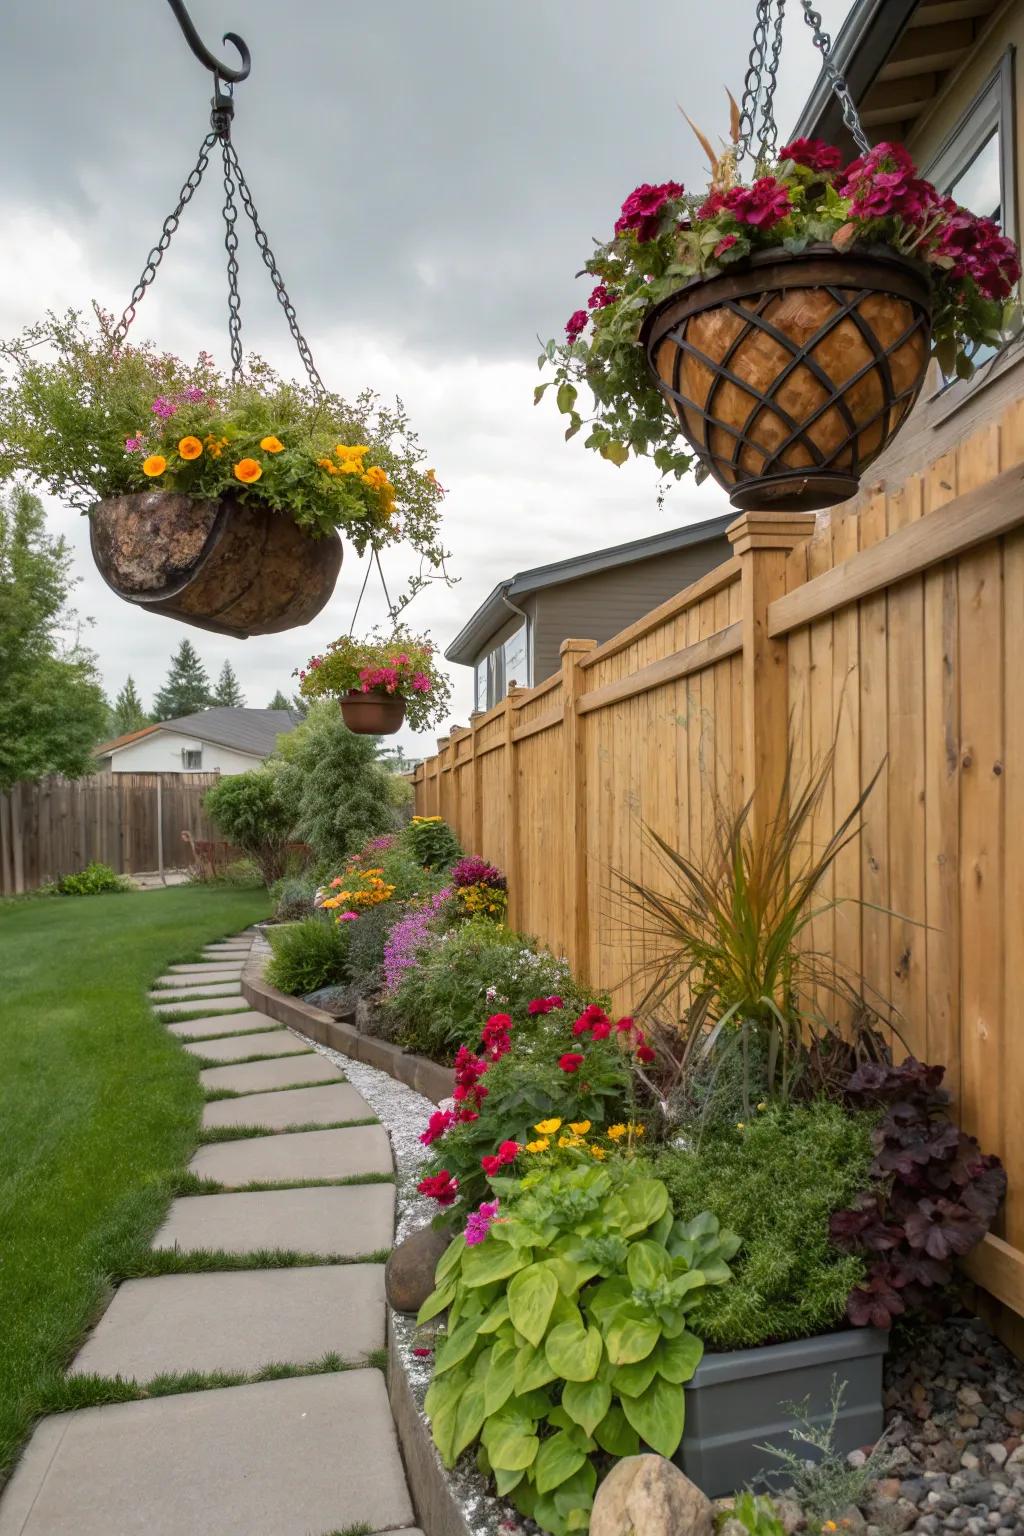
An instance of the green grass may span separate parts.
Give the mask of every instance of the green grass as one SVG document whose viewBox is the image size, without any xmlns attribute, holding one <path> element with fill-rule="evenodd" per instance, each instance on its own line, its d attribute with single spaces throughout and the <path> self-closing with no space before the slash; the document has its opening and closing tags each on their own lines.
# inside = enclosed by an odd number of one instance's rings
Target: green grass
<svg viewBox="0 0 1024 1536">
<path fill-rule="evenodd" d="M 142 1249 L 133 1262 L 126 1261 L 119 1271 L 120 1278 L 145 1278 L 164 1275 L 331 1265 L 385 1264 L 391 1252 L 390 1247 L 356 1255 L 309 1253 L 287 1249 L 256 1249 L 242 1253 L 211 1249 L 198 1249 L 182 1252 L 175 1249 Z"/>
<path fill-rule="evenodd" d="M 293 1124 L 279 1128 L 271 1128 L 257 1124 L 243 1125 L 228 1125 L 217 1127 L 206 1127 L 200 1133 L 200 1141 L 205 1144 L 267 1136 L 290 1134 L 301 1132 L 349 1128 L 378 1124 L 378 1120 L 373 1117 L 326 1123 L 316 1121 Z"/>
<path fill-rule="evenodd" d="M 174 1195 L 179 1196 L 198 1196 L 223 1193 L 258 1192 L 288 1189 L 328 1187 L 344 1187 L 373 1184 L 395 1184 L 394 1173 L 372 1172 L 332 1178 L 294 1178 L 284 1181 L 253 1180 L 240 1185 L 225 1185 L 212 1178 L 198 1176 L 187 1170 L 174 1181 Z"/>
<path fill-rule="evenodd" d="M 285 1084 L 277 1084 L 264 1088 L 241 1090 L 236 1090 L 225 1088 L 204 1088 L 205 1103 L 212 1103 L 227 1099 L 251 1097 L 254 1091 L 260 1094 L 302 1090 L 313 1088 L 342 1084 L 348 1081 L 343 1075 L 333 1079 L 327 1079 L 310 1082 L 297 1081 Z M 224 1064 L 219 1065 L 236 1065 L 236 1063 Z"/>
<path fill-rule="evenodd" d="M 110 1278 L 131 1271 L 163 1217 L 174 1184 L 197 1144 L 203 1099 L 194 1062 L 151 1011 L 146 996 L 152 979 L 215 936 L 231 933 L 266 914 L 267 899 L 261 891 L 179 887 L 115 898 L 101 897 L 5 904 L 0 910 L 0 975 L 3 979 L 0 1037 L 0 1320 L 0 1470 L 9 1462 L 31 1424 L 35 1405 L 53 1391 L 107 1291 Z"/>
</svg>

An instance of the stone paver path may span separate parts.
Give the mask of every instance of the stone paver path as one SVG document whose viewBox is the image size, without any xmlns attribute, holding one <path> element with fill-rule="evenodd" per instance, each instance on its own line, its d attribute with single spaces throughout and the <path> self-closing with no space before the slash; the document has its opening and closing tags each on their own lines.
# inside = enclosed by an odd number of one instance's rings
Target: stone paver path
<svg viewBox="0 0 1024 1536">
<path fill-rule="evenodd" d="M 278 1365 L 315 1373 L 157 1396 L 42 1419 L 0 1501 L 0 1536 L 330 1536 L 354 1528 L 385 1536 L 418 1536 L 377 1351 L 385 1345 L 384 1268 L 377 1256 L 393 1243 L 395 1194 L 390 1143 L 366 1102 L 331 1063 L 263 1014 L 244 1008 L 239 977 L 252 940 L 242 935 L 205 949 L 201 968 L 172 966 L 151 994 L 154 1012 L 193 1057 L 218 1063 L 198 1071 L 205 1091 L 240 1095 L 206 1102 L 203 1130 L 241 1126 L 253 1132 L 199 1146 L 188 1171 L 225 1191 L 176 1198 L 152 1244 L 155 1252 L 176 1253 L 181 1272 L 123 1282 L 69 1371 L 145 1384 L 166 1373 L 255 1374 Z M 226 1252 L 256 1266 L 267 1249 L 294 1256 L 282 1267 L 189 1271 L 190 1255 Z M 352 1366 L 348 1371 L 316 1369 L 327 1355 Z M 202 1017 L 182 1021 L 177 1013 L 202 1010 Z"/>
</svg>

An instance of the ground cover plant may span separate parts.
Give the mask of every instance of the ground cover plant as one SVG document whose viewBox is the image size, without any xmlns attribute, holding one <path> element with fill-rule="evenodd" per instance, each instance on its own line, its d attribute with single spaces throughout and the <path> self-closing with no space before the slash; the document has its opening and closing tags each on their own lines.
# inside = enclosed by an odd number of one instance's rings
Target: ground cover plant
<svg viewBox="0 0 1024 1536">
<path fill-rule="evenodd" d="M 5 1068 L 0 1077 L 0 1191 L 0 1317 L 0 1468 L 8 1463 L 26 1432 L 36 1404 L 59 1385 L 63 1368 L 91 1319 L 112 1271 L 121 1274 L 141 1255 L 164 1212 L 174 1180 L 190 1156 L 203 1103 L 193 1064 L 150 1012 L 145 990 L 172 962 L 192 959 L 204 944 L 268 915 L 265 892 L 183 886 L 110 901 L 104 898 L 18 903 L 0 908 L 0 971 L 5 979 L 0 1039 Z"/>
<path fill-rule="evenodd" d="M 349 977 L 349 944 L 347 930 L 320 916 L 311 915 L 276 929 L 267 929 L 271 945 L 271 957 L 266 969 L 266 978 L 272 986 L 289 995 L 304 995 L 325 987 L 343 984 Z"/>
<path fill-rule="evenodd" d="M 130 889 L 130 883 L 118 874 L 109 866 L 94 860 L 81 871 L 64 875 L 54 882 L 53 890 L 59 895 L 82 896 L 116 892 L 124 892 Z"/>
</svg>

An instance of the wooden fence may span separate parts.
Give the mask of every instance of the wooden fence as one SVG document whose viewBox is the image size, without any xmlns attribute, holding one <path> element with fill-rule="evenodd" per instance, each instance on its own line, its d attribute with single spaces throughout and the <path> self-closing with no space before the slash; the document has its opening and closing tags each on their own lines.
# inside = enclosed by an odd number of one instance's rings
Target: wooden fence
<svg viewBox="0 0 1024 1536">
<path fill-rule="evenodd" d="M 16 785 L 8 795 L 0 795 L 0 896 L 30 891 L 63 874 L 80 870 L 92 860 L 104 862 L 120 873 L 187 866 L 190 856 L 180 836 L 187 829 L 197 839 L 214 839 L 217 835 L 202 808 L 203 796 L 220 776 L 214 773 L 104 774 L 71 781 L 54 776 L 29 784 Z"/>
<path fill-rule="evenodd" d="M 626 1008 L 643 939 L 624 933 L 607 900 L 613 870 L 658 884 L 658 867 L 641 833 L 644 822 L 694 859 L 709 852 L 716 804 L 753 796 L 755 818 L 777 806 L 789 749 L 799 775 L 836 743 L 835 773 L 811 835 L 819 846 L 883 765 L 864 812 L 862 836 L 839 857 L 827 894 L 859 898 L 820 917 L 810 938 L 815 948 L 833 953 L 901 1009 L 908 1048 L 928 1060 L 944 1062 L 962 1123 L 1005 1162 L 1011 1184 L 1000 1231 L 971 1256 L 970 1273 L 1015 1314 L 1024 1314 L 1024 1041 L 1018 990 L 1024 978 L 1024 674 L 1015 649 L 1024 645 L 1024 403 L 904 484 L 871 488 L 829 516 L 745 514 L 730 529 L 733 558 L 608 642 L 565 641 L 560 674 L 453 731 L 415 774 L 417 813 L 445 815 L 467 847 L 505 868 L 510 881 L 510 920 L 569 958 L 580 973 Z M 1024 1322 L 1002 1309 L 995 1319 L 1008 1342 L 1024 1350 Z"/>
</svg>

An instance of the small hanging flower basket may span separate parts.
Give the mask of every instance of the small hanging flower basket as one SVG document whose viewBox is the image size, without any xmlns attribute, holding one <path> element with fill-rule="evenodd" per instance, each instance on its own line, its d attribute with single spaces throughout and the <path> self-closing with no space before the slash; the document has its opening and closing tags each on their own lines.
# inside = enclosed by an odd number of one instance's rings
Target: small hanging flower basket
<svg viewBox="0 0 1024 1536">
<path fill-rule="evenodd" d="M 612 236 L 585 265 L 596 282 L 586 307 L 569 317 L 564 345 L 549 342 L 539 362 L 554 364 L 557 406 L 569 419 L 567 438 L 584 428 L 578 387 L 588 385 L 596 401 L 585 444 L 616 464 L 649 453 L 662 474 L 679 478 L 698 460 L 698 478 L 713 476 L 738 510 L 816 510 L 846 499 L 901 427 L 917 398 L 933 354 L 946 373 L 969 377 L 977 348 L 1001 343 L 1020 322 L 1009 296 L 1022 275 L 1017 250 L 990 219 L 977 218 L 920 178 L 906 150 L 895 144 L 868 145 L 842 81 L 828 64 L 861 155 L 844 169 L 838 148 L 806 138 L 777 149 L 772 106 L 783 8 L 779 4 L 770 62 L 766 24 L 758 33 L 742 109 L 733 103 L 732 147 L 719 155 L 698 132 L 712 165 L 711 191 L 693 198 L 677 182 L 639 186 L 624 202 Z M 765 115 L 753 179 L 741 182 L 737 168 L 751 148 L 758 102 Z M 806 0 L 803 7 L 826 60 L 830 46 Z M 693 454 L 679 448 L 677 430 L 689 441 Z"/>
<path fill-rule="evenodd" d="M 346 635 L 331 643 L 323 654 L 314 655 L 298 673 L 301 694 L 308 698 L 337 697 L 346 726 L 356 734 L 394 734 L 407 719 L 412 730 L 423 730 L 445 718 L 450 702 L 449 682 L 434 660 L 434 646 L 427 636 L 415 636 L 402 627 L 385 636 L 376 630 L 365 642 Z"/>
</svg>

